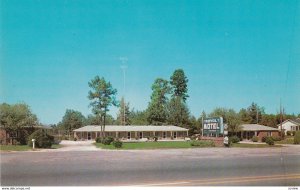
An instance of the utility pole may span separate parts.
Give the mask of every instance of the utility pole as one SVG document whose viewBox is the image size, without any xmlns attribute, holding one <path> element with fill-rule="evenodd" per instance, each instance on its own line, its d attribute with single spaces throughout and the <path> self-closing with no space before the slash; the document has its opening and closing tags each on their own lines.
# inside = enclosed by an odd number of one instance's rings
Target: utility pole
<svg viewBox="0 0 300 190">
<path fill-rule="evenodd" d="M 283 115 L 282 111 L 281 98 L 280 99 L 280 123 L 281 131 L 280 129 L 281 133 L 281 138 L 283 138 L 282 124 L 283 117 L 282 113 Z"/>
<path fill-rule="evenodd" d="M 125 127 L 126 123 L 125 113 L 126 111 L 125 112 L 126 107 L 125 94 L 126 75 L 126 72 L 125 72 L 127 68 L 128 67 L 124 64 L 128 61 L 128 58 L 126 57 L 121 57 L 119 58 L 123 65 L 121 65 L 121 68 L 123 72 L 123 100 L 124 98 L 123 107 L 123 124 Z"/>
</svg>

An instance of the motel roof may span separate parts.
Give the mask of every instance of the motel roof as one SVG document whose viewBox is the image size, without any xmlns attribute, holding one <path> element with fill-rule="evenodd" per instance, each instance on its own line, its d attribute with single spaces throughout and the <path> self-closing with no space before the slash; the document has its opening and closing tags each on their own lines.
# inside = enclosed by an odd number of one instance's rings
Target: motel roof
<svg viewBox="0 0 300 190">
<path fill-rule="evenodd" d="M 129 125 L 131 126 L 113 125 L 106 125 L 105 128 L 105 132 L 118 132 L 137 131 L 178 131 L 188 131 L 188 129 L 183 128 L 175 126 L 155 126 L 149 125 L 143 126 L 141 125 L 137 126 Z M 88 125 L 74 130 L 72 131 L 79 132 L 92 132 L 101 131 L 101 126 L 97 125 Z"/>
<path fill-rule="evenodd" d="M 241 126 L 241 130 L 244 131 L 278 131 L 278 129 L 276 128 L 274 128 L 262 125 L 256 124 L 242 124 Z"/>
</svg>

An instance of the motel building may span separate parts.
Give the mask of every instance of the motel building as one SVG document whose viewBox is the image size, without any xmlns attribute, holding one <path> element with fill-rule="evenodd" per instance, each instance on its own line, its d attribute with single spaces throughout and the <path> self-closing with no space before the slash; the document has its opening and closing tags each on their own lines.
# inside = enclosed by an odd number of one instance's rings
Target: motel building
<svg viewBox="0 0 300 190">
<path fill-rule="evenodd" d="M 131 126 L 111 125 L 107 125 L 104 132 L 106 136 L 110 136 L 116 138 L 118 138 L 123 141 L 139 140 L 140 141 L 146 140 L 155 136 L 158 137 L 158 140 L 182 140 L 188 137 L 188 129 L 183 128 L 175 126 Z M 74 134 L 74 138 L 76 138 L 79 140 L 95 140 L 96 138 L 101 136 L 101 126 L 97 125 L 89 125 L 73 130 Z"/>
<path fill-rule="evenodd" d="M 238 133 L 237 132 L 237 136 L 243 140 L 252 140 L 250 139 L 254 136 L 257 136 L 260 141 L 261 141 L 264 136 L 269 137 L 276 137 L 280 136 L 279 130 L 276 128 L 274 128 L 267 126 L 256 124 L 242 124 Z"/>
</svg>

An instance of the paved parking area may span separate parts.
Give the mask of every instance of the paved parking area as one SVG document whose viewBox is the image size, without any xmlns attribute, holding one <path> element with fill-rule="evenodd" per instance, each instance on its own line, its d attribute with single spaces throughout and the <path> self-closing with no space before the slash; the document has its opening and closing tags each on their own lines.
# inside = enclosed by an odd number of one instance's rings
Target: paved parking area
<svg viewBox="0 0 300 190">
<path fill-rule="evenodd" d="M 59 144 L 63 146 L 62 148 L 54 149 L 50 149 L 40 150 L 43 152 L 58 152 L 75 151 L 99 151 L 102 149 L 96 148 L 96 147 L 93 143 L 95 142 L 93 141 L 70 141 L 64 140 Z"/>
</svg>

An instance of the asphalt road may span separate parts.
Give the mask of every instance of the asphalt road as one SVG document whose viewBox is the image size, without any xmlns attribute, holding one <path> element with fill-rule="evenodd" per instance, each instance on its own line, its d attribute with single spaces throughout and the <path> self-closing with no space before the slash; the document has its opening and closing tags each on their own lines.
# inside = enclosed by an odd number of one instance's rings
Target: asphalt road
<svg viewBox="0 0 300 190">
<path fill-rule="evenodd" d="M 1 186 L 129 186 L 236 186 L 300 186 L 300 146 L 295 147 L 246 149 L 244 148 L 212 148 L 190 149 L 164 150 L 122 151 L 70 151 L 64 152 L 60 151 L 46 152 L 19 152 L 1 153 Z"/>
</svg>

